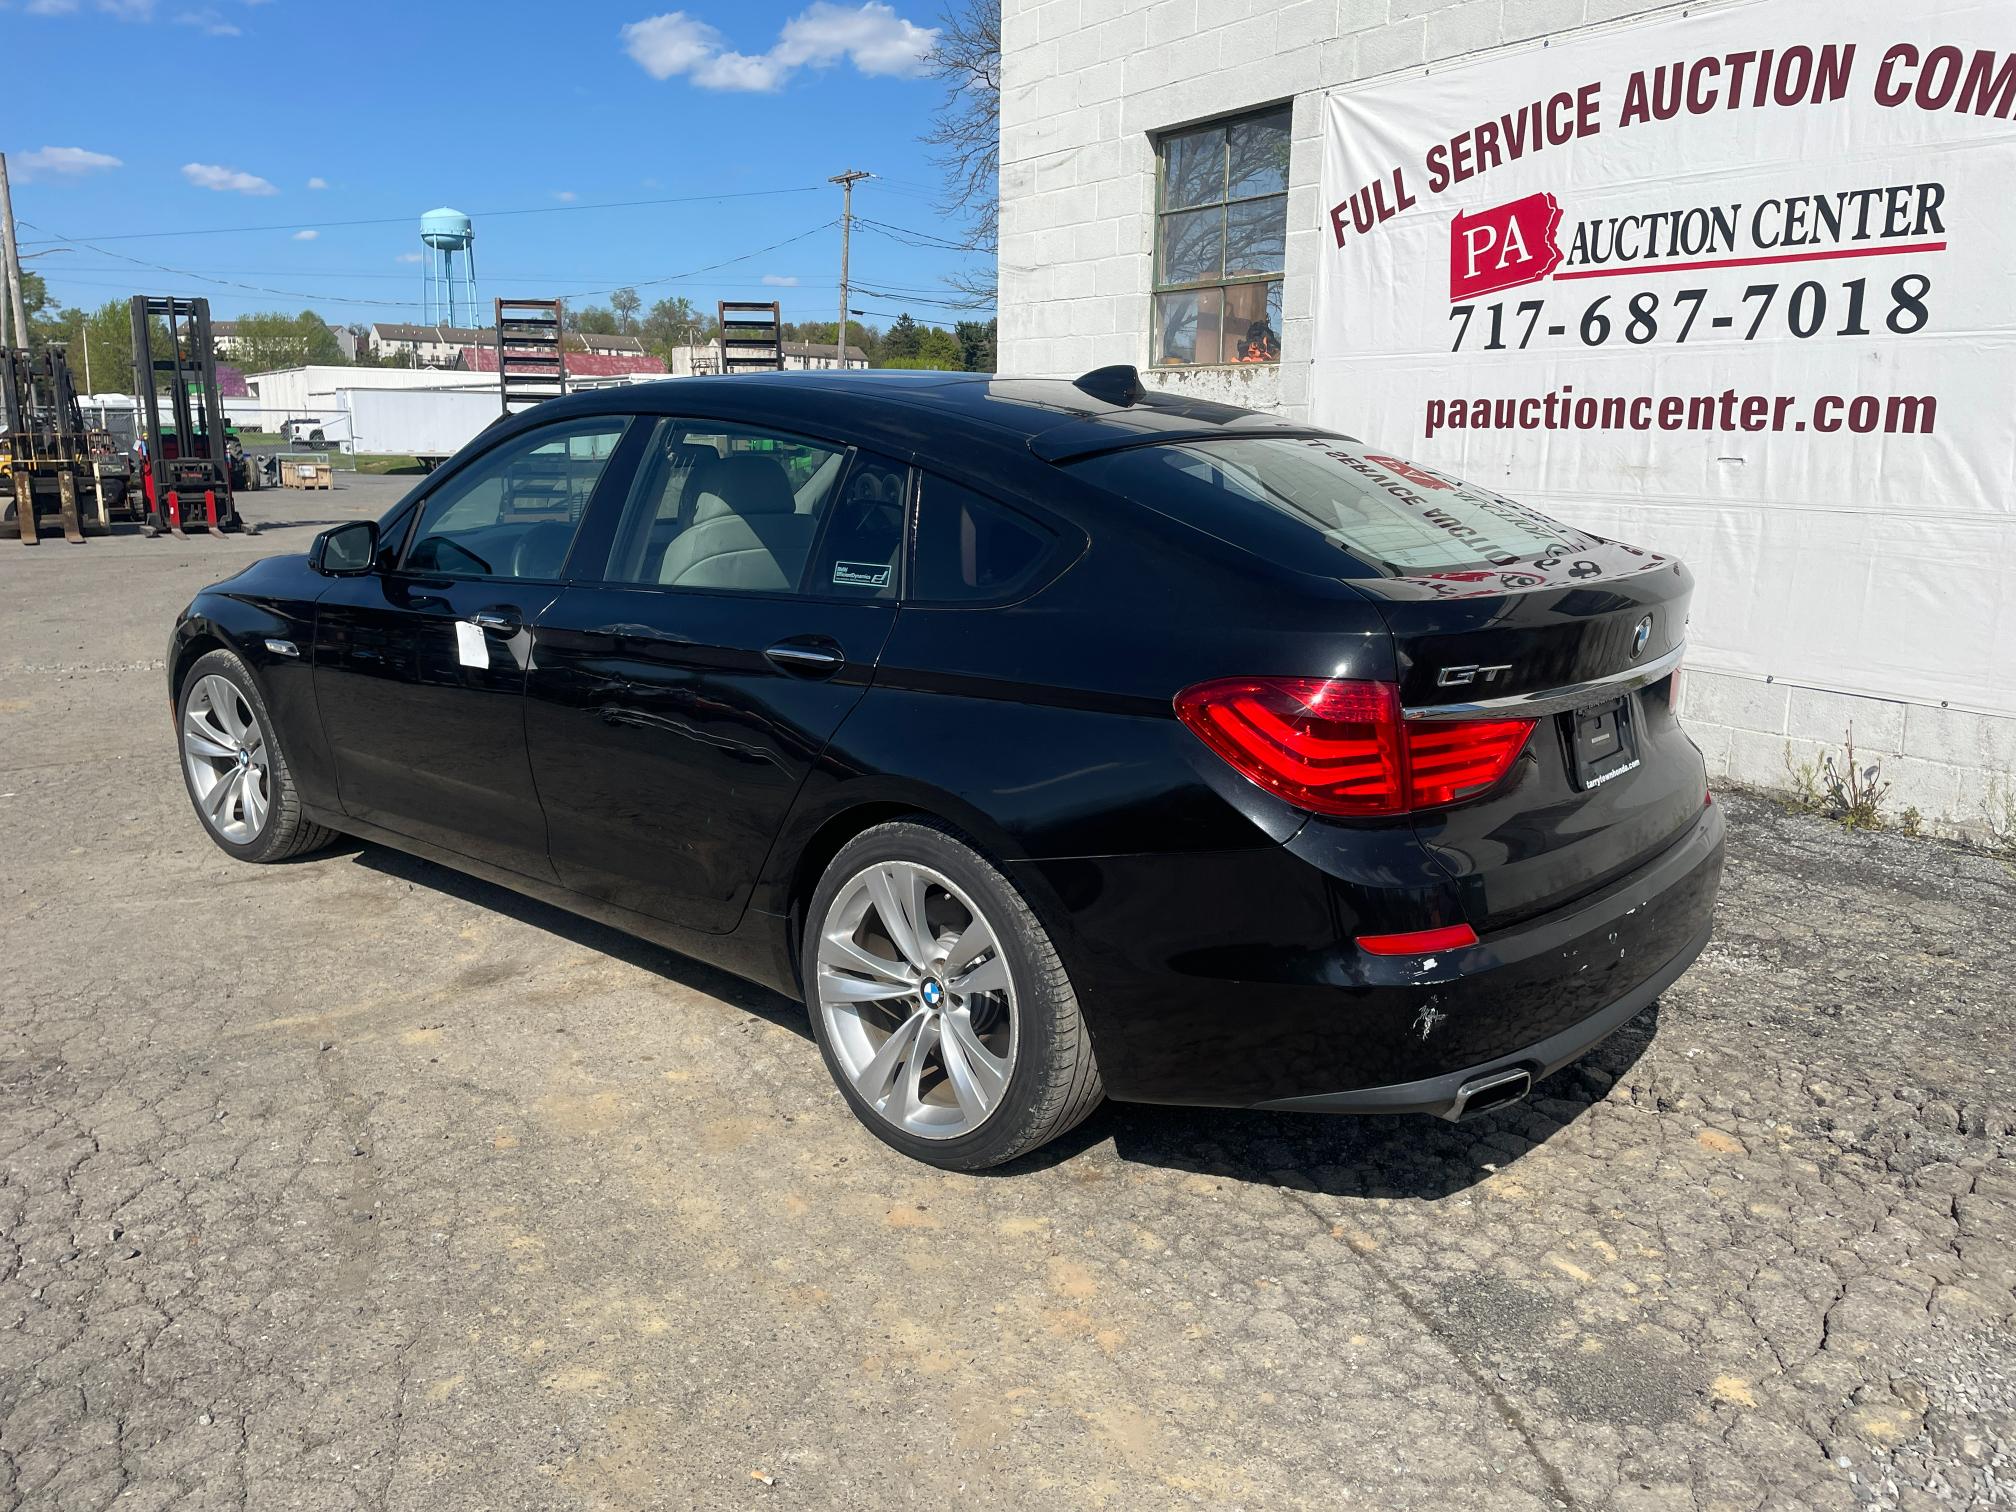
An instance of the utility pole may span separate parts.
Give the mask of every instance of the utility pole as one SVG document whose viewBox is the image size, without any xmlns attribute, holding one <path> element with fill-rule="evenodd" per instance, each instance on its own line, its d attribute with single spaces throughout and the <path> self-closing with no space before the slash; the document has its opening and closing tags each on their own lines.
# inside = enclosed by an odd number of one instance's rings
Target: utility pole
<svg viewBox="0 0 2016 1512">
<path fill-rule="evenodd" d="M 843 205 L 839 305 L 839 316 L 836 334 L 836 369 L 844 371 L 846 367 L 846 341 L 848 314 L 849 272 L 849 242 L 851 230 L 851 192 L 854 183 L 875 176 L 865 171 L 849 170 L 828 179 L 843 187 Z"/>
<path fill-rule="evenodd" d="M 17 253 L 14 218 L 11 203 L 11 196 L 4 153 L 0 153 L 0 259 L 4 259 L 7 303 L 11 318 L 13 344 L 25 349 L 29 344 L 21 271 Z"/>
</svg>

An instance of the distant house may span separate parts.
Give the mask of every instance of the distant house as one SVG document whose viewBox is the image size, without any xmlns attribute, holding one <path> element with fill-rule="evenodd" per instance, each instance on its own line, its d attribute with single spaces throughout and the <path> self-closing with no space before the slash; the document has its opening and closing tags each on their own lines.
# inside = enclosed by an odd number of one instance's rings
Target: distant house
<svg viewBox="0 0 2016 1512">
<path fill-rule="evenodd" d="M 566 368 L 570 378 L 607 377 L 664 374 L 667 366 L 660 357 L 638 353 L 607 353 L 591 351 L 569 351 L 566 357 Z M 494 345 L 469 345 L 461 349 L 456 366 L 462 371 L 488 373 L 497 372 L 497 352 Z M 600 338 L 604 340 L 634 340 L 634 338 Z"/>
<path fill-rule="evenodd" d="M 722 369 L 720 342 L 712 342 L 672 348 L 666 370 L 674 376 L 700 376 L 720 373 Z M 841 365 L 836 359 L 836 344 L 792 342 L 786 341 L 783 351 L 784 370 L 833 369 Z M 865 349 L 849 343 L 844 367 L 848 369 L 866 369 L 870 365 Z"/>
<path fill-rule="evenodd" d="M 367 345 L 373 358 L 409 358 L 419 367 L 453 368 L 459 365 L 463 349 L 478 346 L 494 353 L 496 336 L 494 328 L 467 328 L 386 323 L 372 325 Z M 600 356 L 642 357 L 645 353 L 641 339 L 632 335 L 608 335 L 567 330 L 569 348 Z"/>
</svg>

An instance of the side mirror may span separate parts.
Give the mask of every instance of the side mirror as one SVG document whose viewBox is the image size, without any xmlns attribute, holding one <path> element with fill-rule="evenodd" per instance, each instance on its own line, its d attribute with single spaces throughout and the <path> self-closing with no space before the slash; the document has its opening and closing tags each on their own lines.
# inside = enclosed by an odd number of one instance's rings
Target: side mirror
<svg viewBox="0 0 2016 1512">
<path fill-rule="evenodd" d="M 328 576 L 351 576 L 368 574 L 376 566 L 379 541 L 376 522 L 365 520 L 344 523 L 326 530 L 316 537 L 309 554 L 309 563 L 314 570 Z"/>
</svg>

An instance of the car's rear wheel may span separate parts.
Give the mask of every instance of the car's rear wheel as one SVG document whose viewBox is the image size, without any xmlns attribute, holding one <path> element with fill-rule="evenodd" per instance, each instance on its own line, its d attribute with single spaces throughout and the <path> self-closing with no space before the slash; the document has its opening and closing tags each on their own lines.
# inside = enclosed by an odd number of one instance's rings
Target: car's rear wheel
<svg viewBox="0 0 2016 1512">
<path fill-rule="evenodd" d="M 321 847 L 335 839 L 333 832 L 304 817 L 282 743 L 264 698 L 242 661 L 231 651 L 217 650 L 200 657 L 185 676 L 178 701 L 178 731 L 185 787 L 207 834 L 224 850 L 240 860 L 257 863 L 281 861 Z"/>
<path fill-rule="evenodd" d="M 1064 967 L 1039 920 L 1007 877 L 963 840 L 933 823 L 902 821 L 877 825 L 850 842 L 830 863 L 808 910 L 800 966 L 816 1037 L 833 1078 L 858 1118 L 881 1139 L 911 1157 L 948 1169 L 978 1170 L 1013 1159 L 1069 1131 L 1095 1108 L 1104 1094 L 1092 1046 Z"/>
</svg>

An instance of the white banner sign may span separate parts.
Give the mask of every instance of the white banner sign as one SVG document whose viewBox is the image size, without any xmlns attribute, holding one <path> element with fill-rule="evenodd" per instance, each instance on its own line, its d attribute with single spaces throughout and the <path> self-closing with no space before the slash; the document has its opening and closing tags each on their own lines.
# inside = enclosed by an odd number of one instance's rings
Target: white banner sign
<svg viewBox="0 0 2016 1512">
<path fill-rule="evenodd" d="M 2005 0 L 1758 0 L 1626 26 L 1332 93 L 1326 103 L 1313 394 L 1318 421 L 1527 500 L 1570 523 L 1683 556 L 1697 574 L 1691 664 L 1884 697 L 2016 715 L 2016 3 Z"/>
</svg>

